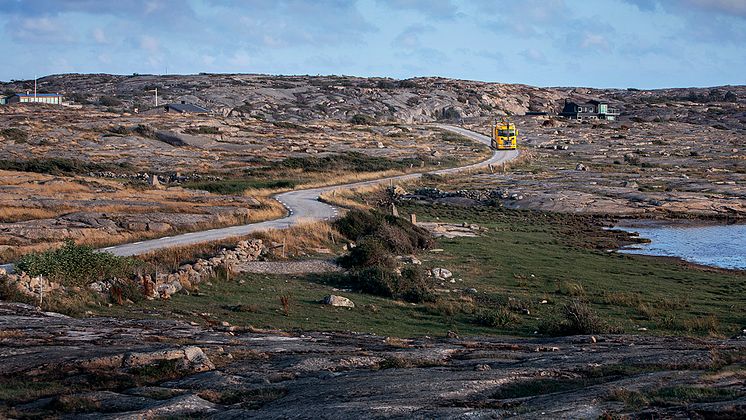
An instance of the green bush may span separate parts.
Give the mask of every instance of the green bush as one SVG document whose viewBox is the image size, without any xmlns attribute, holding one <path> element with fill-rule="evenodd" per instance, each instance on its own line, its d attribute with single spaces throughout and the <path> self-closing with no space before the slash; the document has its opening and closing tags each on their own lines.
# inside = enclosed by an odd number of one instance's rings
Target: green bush
<svg viewBox="0 0 746 420">
<path fill-rule="evenodd" d="M 117 278 L 130 278 L 139 262 L 132 258 L 116 256 L 108 253 L 97 252 L 90 246 L 75 245 L 72 241 L 68 241 L 60 248 L 39 253 L 26 254 L 16 265 L 16 269 L 27 273 L 32 276 L 42 275 L 53 281 L 58 282 L 66 286 L 84 286 L 96 281 Z"/>
<path fill-rule="evenodd" d="M 603 321 L 600 319 L 596 313 L 587 303 L 577 299 L 575 299 L 561 307 L 560 311 L 555 316 L 545 320 L 540 324 L 539 329 L 542 332 L 551 335 L 562 335 L 595 334 L 612 332 L 611 328 Z"/>
<path fill-rule="evenodd" d="M 412 303 L 431 302 L 436 301 L 436 296 L 421 267 L 417 266 L 406 266 L 399 275 L 395 270 L 378 265 L 371 266 L 354 269 L 348 274 L 345 285 L 360 292 L 385 297 L 404 300 Z"/>
<path fill-rule="evenodd" d="M 263 181 L 244 179 L 227 179 L 229 180 L 212 181 L 188 183 L 183 185 L 186 188 L 201 190 L 210 192 L 215 194 L 230 195 L 240 195 L 248 189 L 261 189 L 265 188 L 274 189 L 291 189 L 295 188 L 296 182 L 289 180 L 281 180 Z"/>
<path fill-rule="evenodd" d="M 307 172 L 352 171 L 359 172 L 375 172 L 396 169 L 403 169 L 408 167 L 416 160 L 392 160 L 387 158 L 372 156 L 358 152 L 348 152 L 340 154 L 329 155 L 321 157 L 309 156 L 311 157 L 290 157 L 278 162 L 273 165 L 274 169 L 301 169 Z"/>
<path fill-rule="evenodd" d="M 340 233 L 349 239 L 357 241 L 367 236 L 372 236 L 378 239 L 386 248 L 390 252 L 400 254 L 408 254 L 418 250 L 429 249 L 433 243 L 432 237 L 428 231 L 413 224 L 405 219 L 383 214 L 379 212 L 373 212 L 358 210 L 351 210 L 346 216 L 335 221 L 334 226 Z"/>
<path fill-rule="evenodd" d="M 362 292 L 414 302 L 435 301 L 435 296 L 432 286 L 424 274 L 424 270 L 418 266 L 406 266 L 398 273 L 395 255 L 408 254 L 431 246 L 432 240 L 428 232 L 403 219 L 381 213 L 357 210 L 352 210 L 344 217 L 335 221 L 335 228 L 346 237 L 357 242 L 357 246 L 351 249 L 349 253 L 339 258 L 339 264 L 351 270 L 346 279 L 346 285 Z"/>
<path fill-rule="evenodd" d="M 357 246 L 351 249 L 349 253 L 339 258 L 339 264 L 343 267 L 350 269 L 357 268 L 362 268 L 374 266 L 392 270 L 395 266 L 395 261 L 392 254 L 383 242 L 376 238 L 368 235 L 358 242 Z"/>
<path fill-rule="evenodd" d="M 489 327 L 498 328 L 509 327 L 519 321 L 518 317 L 508 309 L 504 307 L 501 307 L 497 309 L 484 309 L 477 312 L 475 318 L 477 324 Z"/>
<path fill-rule="evenodd" d="M 47 159 L 32 159 L 23 161 L 5 160 L 0 160 L 0 169 L 13 171 L 43 173 L 54 175 L 62 175 L 85 174 L 92 172 L 109 171 L 132 171 L 133 167 L 129 163 L 113 164 L 103 164 L 87 162 L 75 159 L 57 158 L 49 158 Z"/>
</svg>

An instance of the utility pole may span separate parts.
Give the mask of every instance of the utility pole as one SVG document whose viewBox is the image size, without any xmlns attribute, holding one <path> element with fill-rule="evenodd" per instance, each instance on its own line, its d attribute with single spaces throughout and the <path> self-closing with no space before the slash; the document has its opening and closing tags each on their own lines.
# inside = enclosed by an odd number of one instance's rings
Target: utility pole
<svg viewBox="0 0 746 420">
<path fill-rule="evenodd" d="M 35 73 L 34 86 L 34 102 L 38 101 L 37 100 L 37 76 Z"/>
<path fill-rule="evenodd" d="M 158 107 L 158 90 L 156 87 L 154 90 L 150 90 L 146 92 L 155 92 L 155 107 Z"/>
</svg>

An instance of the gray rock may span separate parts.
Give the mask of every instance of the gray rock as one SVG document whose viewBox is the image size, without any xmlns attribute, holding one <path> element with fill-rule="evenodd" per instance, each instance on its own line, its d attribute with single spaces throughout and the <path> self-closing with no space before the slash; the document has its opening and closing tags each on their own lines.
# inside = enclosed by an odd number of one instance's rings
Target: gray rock
<svg viewBox="0 0 746 420">
<path fill-rule="evenodd" d="M 333 295 L 328 295 L 323 298 L 322 303 L 328 305 L 340 307 L 347 307 L 354 308 L 355 306 L 354 302 L 347 298 L 341 296 Z"/>
<path fill-rule="evenodd" d="M 431 272 L 433 276 L 439 279 L 447 279 L 451 277 L 452 277 L 452 273 L 450 270 L 443 268 L 432 268 Z"/>
</svg>

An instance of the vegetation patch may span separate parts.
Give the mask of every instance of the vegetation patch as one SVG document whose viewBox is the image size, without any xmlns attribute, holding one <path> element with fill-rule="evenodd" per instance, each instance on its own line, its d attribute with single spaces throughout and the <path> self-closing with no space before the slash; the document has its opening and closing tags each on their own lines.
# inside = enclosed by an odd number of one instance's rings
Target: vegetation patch
<svg viewBox="0 0 746 420">
<path fill-rule="evenodd" d="M 697 403 L 707 403 L 733 400 L 744 396 L 744 391 L 735 389 L 692 386 L 676 386 L 674 387 L 662 387 L 646 391 L 638 390 L 630 390 L 622 388 L 615 389 L 611 391 L 607 398 L 609 400 L 622 402 L 627 408 L 634 409 L 638 409 L 642 407 L 651 406 L 667 407 L 692 404 Z"/>
<path fill-rule="evenodd" d="M 54 250 L 29 254 L 21 258 L 16 265 L 16 269 L 27 273 L 32 276 L 44 275 L 48 280 L 67 286 L 85 286 L 95 281 L 116 278 L 129 278 L 138 264 L 136 259 L 116 256 L 112 254 L 101 252 L 96 252 L 91 246 L 77 245 L 71 241 L 67 241 L 64 246 Z"/>
<path fill-rule="evenodd" d="M 29 136 L 27 131 L 19 128 L 11 127 L 13 128 L 6 128 L 0 130 L 0 136 L 4 137 L 6 140 L 13 141 L 18 144 L 27 142 Z"/>
<path fill-rule="evenodd" d="M 0 159 L 0 170 L 40 173 L 54 175 L 64 175 L 87 174 L 91 172 L 116 171 L 120 172 L 122 171 L 131 172 L 134 168 L 130 163 L 112 164 L 105 164 L 86 162 L 81 160 L 61 158 L 48 158 L 46 159 L 32 159 L 20 161 Z"/>
<path fill-rule="evenodd" d="M 294 189 L 297 181 L 284 179 L 272 180 L 237 179 L 226 179 L 226 180 L 185 183 L 182 187 L 206 191 L 216 194 L 229 195 L 241 195 L 246 191 L 252 189 Z"/>
<path fill-rule="evenodd" d="M 339 259 L 339 264 L 351 270 L 348 274 L 338 276 L 337 282 L 365 293 L 416 302 L 435 301 L 435 296 L 430 282 L 426 277 L 423 269 L 418 265 L 409 265 L 399 269 L 395 256 L 400 255 L 408 255 L 428 248 L 434 243 L 429 232 L 401 218 L 363 210 L 352 210 L 344 217 L 335 222 L 335 228 L 349 240 L 356 241 L 356 246 L 350 252 Z"/>
</svg>

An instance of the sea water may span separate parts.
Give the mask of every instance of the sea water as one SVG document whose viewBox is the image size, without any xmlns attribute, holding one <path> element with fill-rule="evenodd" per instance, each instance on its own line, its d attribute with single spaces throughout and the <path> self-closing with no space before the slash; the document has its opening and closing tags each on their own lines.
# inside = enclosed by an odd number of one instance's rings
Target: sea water
<svg viewBox="0 0 746 420">
<path fill-rule="evenodd" d="M 632 245 L 622 248 L 619 252 L 634 254 L 677 257 L 687 261 L 699 264 L 723 268 L 746 270 L 746 224 L 719 224 L 697 225 L 678 223 L 660 223 L 640 221 L 632 224 L 619 226 L 615 228 L 631 232 L 637 232 L 641 238 L 650 239 L 650 243 Z"/>
</svg>

